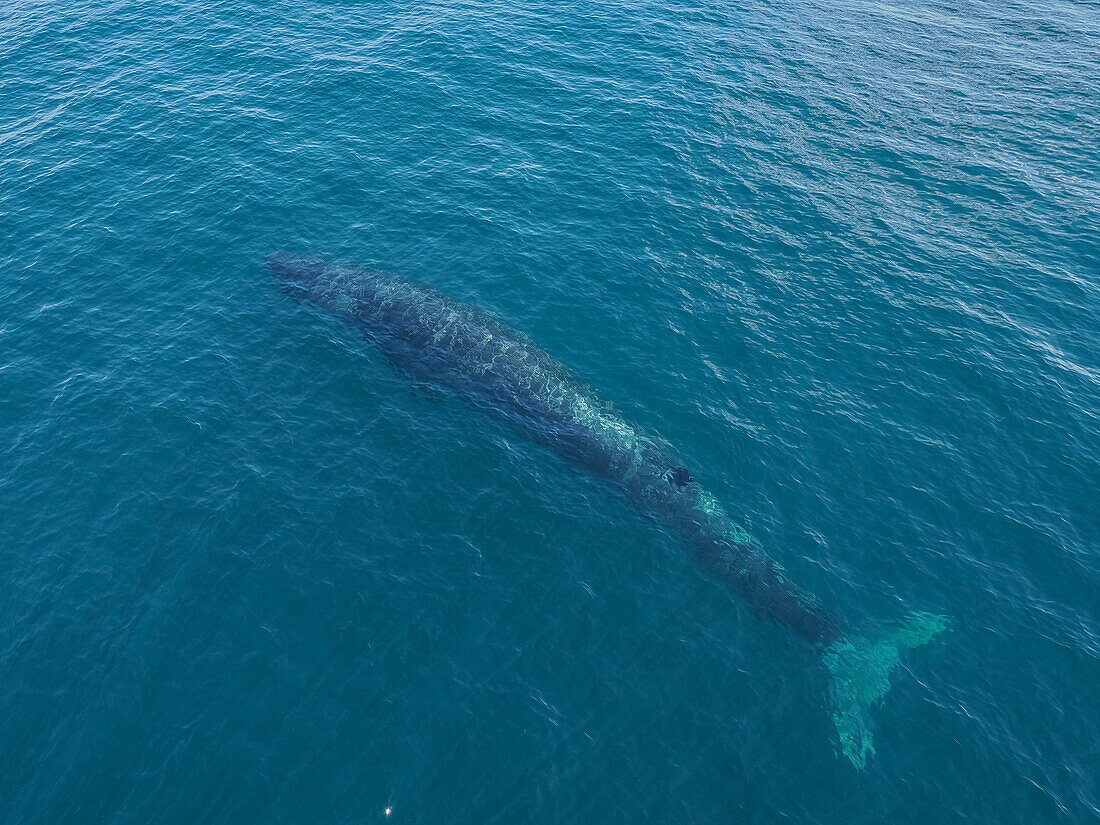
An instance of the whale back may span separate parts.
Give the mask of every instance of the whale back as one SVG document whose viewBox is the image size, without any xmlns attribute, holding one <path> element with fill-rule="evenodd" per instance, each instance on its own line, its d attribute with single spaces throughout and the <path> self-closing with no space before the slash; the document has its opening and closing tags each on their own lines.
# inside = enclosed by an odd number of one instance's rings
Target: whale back
<svg viewBox="0 0 1100 825">
<path fill-rule="evenodd" d="M 286 293 L 337 316 L 371 340 L 399 370 L 411 378 L 453 391 L 484 410 L 520 425 L 529 435 L 552 446 L 570 450 L 573 458 L 581 458 L 594 470 L 608 469 L 612 461 L 606 446 L 580 423 L 586 412 L 602 406 L 589 389 L 575 380 L 564 367 L 522 334 L 473 305 L 457 302 L 430 286 L 408 281 L 378 270 L 346 268 L 328 261 L 273 253 L 266 260 Z"/>
<path fill-rule="evenodd" d="M 740 593 L 756 614 L 786 625 L 811 643 L 830 643 L 840 635 L 835 619 L 819 610 L 814 599 L 791 582 L 750 535 L 731 521 L 714 499 L 700 486 L 666 443 L 639 431 L 601 401 L 558 362 L 523 335 L 473 305 L 457 302 L 431 287 L 374 270 L 352 269 L 315 259 L 272 254 L 267 261 L 286 292 L 336 315 L 371 339 L 394 365 L 414 379 L 450 390 L 492 415 L 516 425 L 523 434 L 567 459 L 617 483 L 642 510 L 676 526 L 702 568 Z"/>
</svg>

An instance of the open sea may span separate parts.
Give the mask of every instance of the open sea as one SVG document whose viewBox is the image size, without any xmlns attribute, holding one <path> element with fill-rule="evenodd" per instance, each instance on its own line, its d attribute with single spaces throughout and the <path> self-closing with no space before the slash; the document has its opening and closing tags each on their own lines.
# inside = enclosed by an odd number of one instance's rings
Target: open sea
<svg viewBox="0 0 1100 825">
<path fill-rule="evenodd" d="M 745 0 L 511 0 L 214 2 L 0 0 L 0 821 L 3 825 L 333 823 L 782 823 L 1027 825 L 1100 821 L 1100 5 L 1074 0 Z M 638 512 L 623 495 L 453 396 L 409 381 L 353 329 L 282 294 L 263 259 L 278 249 L 384 269 L 477 305 L 528 336 L 637 426 L 670 442 L 694 475 L 796 580 L 857 631 L 874 638 L 915 610 L 945 615 L 950 629 L 906 655 L 872 714 L 876 752 L 861 771 L 840 753 L 821 656 L 700 572 L 673 533 Z"/>
</svg>

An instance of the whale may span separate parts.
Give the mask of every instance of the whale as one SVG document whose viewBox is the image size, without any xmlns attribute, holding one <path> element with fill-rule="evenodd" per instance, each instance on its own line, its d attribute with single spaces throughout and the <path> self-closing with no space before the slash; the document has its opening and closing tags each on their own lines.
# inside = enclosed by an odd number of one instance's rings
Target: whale
<svg viewBox="0 0 1100 825">
<path fill-rule="evenodd" d="M 763 544 L 729 516 L 716 497 L 702 487 L 669 444 L 631 424 L 560 363 L 524 335 L 477 306 L 452 299 L 430 285 L 414 282 L 383 270 L 348 266 L 322 257 L 277 252 L 265 256 L 270 270 L 286 294 L 337 318 L 374 344 L 397 370 L 412 380 L 453 393 L 491 416 L 507 422 L 523 436 L 619 489 L 640 511 L 665 525 L 680 541 L 707 576 L 730 589 L 756 618 L 785 627 L 818 655 L 830 675 L 829 702 L 840 752 L 860 771 L 874 751 L 870 709 L 884 698 L 903 651 L 924 644 L 948 627 L 945 616 L 915 610 L 876 639 L 866 638 L 846 627 L 840 617 L 792 579 L 784 567 L 765 552 Z"/>
</svg>

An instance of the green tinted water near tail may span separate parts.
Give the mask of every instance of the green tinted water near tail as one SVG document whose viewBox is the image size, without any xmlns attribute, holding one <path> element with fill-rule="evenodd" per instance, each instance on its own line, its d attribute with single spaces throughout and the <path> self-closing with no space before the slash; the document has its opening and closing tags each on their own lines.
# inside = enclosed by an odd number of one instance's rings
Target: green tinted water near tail
<svg viewBox="0 0 1100 825">
<path fill-rule="evenodd" d="M 823 657 L 832 677 L 831 696 L 833 707 L 833 720 L 837 730 L 841 751 L 857 769 L 863 769 L 869 756 L 875 752 L 868 710 L 877 702 L 881 701 L 889 689 L 891 675 L 899 664 L 901 651 L 925 644 L 948 627 L 946 616 L 916 611 L 910 614 L 898 628 L 878 640 L 873 641 L 854 636 L 841 638 L 827 650 Z"/>
</svg>

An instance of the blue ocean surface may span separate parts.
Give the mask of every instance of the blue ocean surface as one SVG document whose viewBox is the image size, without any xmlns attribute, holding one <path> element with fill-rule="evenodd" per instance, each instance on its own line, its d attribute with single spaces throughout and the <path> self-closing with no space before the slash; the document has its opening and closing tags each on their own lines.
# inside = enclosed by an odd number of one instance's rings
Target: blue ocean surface
<svg viewBox="0 0 1100 825">
<path fill-rule="evenodd" d="M 1084 823 L 1100 819 L 1100 8 L 1094 2 L 796 0 L 583 2 L 177 2 L 0 0 L 0 823 L 90 823 Z M 668 440 L 694 475 L 800 585 L 870 639 L 918 610 L 948 617 L 949 630 L 905 655 L 873 717 L 876 752 L 859 771 L 839 750 L 823 659 L 788 629 L 762 620 L 696 566 L 675 535 L 609 487 L 451 394 L 410 381 L 354 330 L 282 293 L 263 260 L 280 249 L 388 271 L 479 306 L 529 337 L 638 427 Z"/>
</svg>

